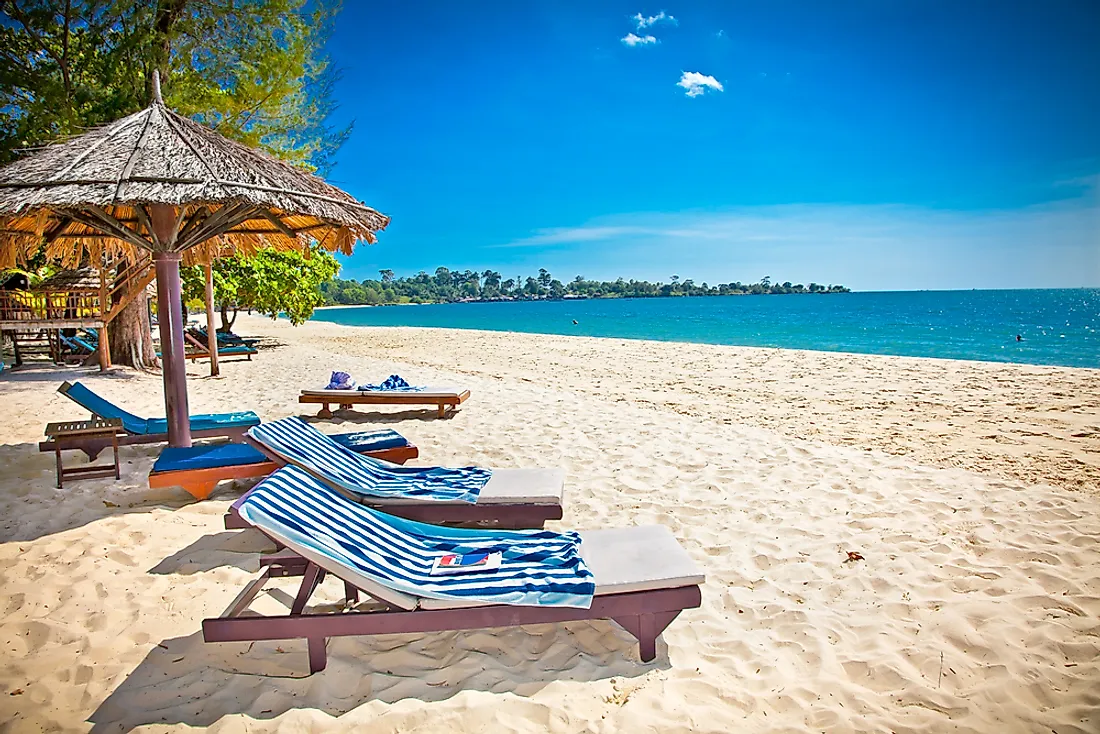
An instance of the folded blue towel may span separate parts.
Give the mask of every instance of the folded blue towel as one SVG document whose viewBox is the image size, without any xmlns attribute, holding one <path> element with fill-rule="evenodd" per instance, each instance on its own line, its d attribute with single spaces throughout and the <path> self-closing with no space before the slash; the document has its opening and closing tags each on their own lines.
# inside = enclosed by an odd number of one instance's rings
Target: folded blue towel
<svg viewBox="0 0 1100 734">
<path fill-rule="evenodd" d="M 355 388 L 355 381 L 351 377 L 349 373 L 338 371 L 333 371 L 329 383 L 325 389 L 332 390 L 349 390 Z"/>
<path fill-rule="evenodd" d="M 372 384 L 360 385 L 358 390 L 369 391 L 421 391 L 425 388 L 421 386 L 413 386 L 398 375 L 392 375 L 380 384 L 376 385 Z"/>
</svg>

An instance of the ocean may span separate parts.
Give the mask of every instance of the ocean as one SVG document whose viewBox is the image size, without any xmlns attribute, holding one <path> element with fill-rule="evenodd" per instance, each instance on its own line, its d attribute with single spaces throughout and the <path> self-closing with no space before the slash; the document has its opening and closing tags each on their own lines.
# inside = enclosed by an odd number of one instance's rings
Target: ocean
<svg viewBox="0 0 1100 734">
<path fill-rule="evenodd" d="M 1100 368 L 1100 289 L 874 292 L 822 295 L 783 295 L 480 303 L 371 307 L 353 306 L 317 310 L 312 319 L 348 325 L 438 327 L 783 348 Z"/>
</svg>

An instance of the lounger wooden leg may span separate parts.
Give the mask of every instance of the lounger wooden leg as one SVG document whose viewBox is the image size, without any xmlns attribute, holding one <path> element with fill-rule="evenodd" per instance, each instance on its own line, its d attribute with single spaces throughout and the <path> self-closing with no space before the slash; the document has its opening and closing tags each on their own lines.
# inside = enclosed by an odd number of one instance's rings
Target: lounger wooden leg
<svg viewBox="0 0 1100 734">
<path fill-rule="evenodd" d="M 63 488 L 63 466 L 60 446 L 55 449 L 56 462 L 57 482 L 56 486 L 59 489 Z"/>
<path fill-rule="evenodd" d="M 357 603 L 359 599 L 358 590 L 356 587 L 345 581 L 345 604 L 353 604 Z"/>
<path fill-rule="evenodd" d="M 249 605 L 262 590 L 271 576 L 271 567 L 264 569 L 260 576 L 246 587 L 238 597 L 230 608 L 226 613 L 225 618 L 235 618 L 249 606 Z"/>
<path fill-rule="evenodd" d="M 118 437 L 116 434 L 112 440 L 115 475 L 116 480 L 120 480 L 120 472 L 119 449 Z"/>
<path fill-rule="evenodd" d="M 217 481 L 194 483 L 184 487 L 185 490 L 198 500 L 204 500 L 209 497 L 216 487 L 218 483 Z"/>
<path fill-rule="evenodd" d="M 310 674 L 324 670 L 327 664 L 327 658 L 326 645 L 327 639 L 323 637 L 312 637 L 307 638 Z"/>
<path fill-rule="evenodd" d="M 440 404 L 438 407 L 438 418 L 445 418 L 447 406 L 444 404 Z"/>
<path fill-rule="evenodd" d="M 613 617 L 614 621 L 636 638 L 639 642 L 640 659 L 644 662 L 651 662 L 656 656 L 656 640 L 664 630 L 678 615 L 679 611 L 666 612 L 643 614 L 635 616 Z"/>
<path fill-rule="evenodd" d="M 292 606 L 290 613 L 293 616 L 301 615 L 309 599 L 320 580 L 321 574 L 319 567 L 310 562 L 305 573 L 298 593 Z"/>
<path fill-rule="evenodd" d="M 327 419 L 331 419 L 333 416 L 333 414 L 329 407 L 329 404 L 325 403 L 319 411 L 317 415 L 320 418 Z"/>
<path fill-rule="evenodd" d="M 639 618 L 639 651 L 640 657 L 643 662 L 648 662 L 653 660 L 656 656 L 656 642 L 657 634 L 655 630 L 656 625 L 653 614 L 642 614 Z"/>
</svg>

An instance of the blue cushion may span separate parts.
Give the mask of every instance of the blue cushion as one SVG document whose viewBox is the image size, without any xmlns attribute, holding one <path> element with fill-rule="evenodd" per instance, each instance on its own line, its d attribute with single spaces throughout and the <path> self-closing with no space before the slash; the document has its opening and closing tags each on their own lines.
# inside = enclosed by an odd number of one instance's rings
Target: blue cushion
<svg viewBox="0 0 1100 734">
<path fill-rule="evenodd" d="M 408 446 L 408 441 L 400 434 L 392 430 L 380 430 L 378 431 L 367 431 L 330 435 L 332 440 L 358 453 Z"/>
<path fill-rule="evenodd" d="M 71 384 L 65 395 L 94 414 L 104 418 L 121 418 L 125 430 L 132 434 L 142 435 L 167 433 L 167 421 L 163 418 L 141 418 L 122 409 L 98 395 L 79 382 Z M 260 424 L 260 417 L 251 411 L 233 413 L 192 415 L 190 419 L 192 431 L 216 429 L 230 427 L 248 427 Z"/>
<path fill-rule="evenodd" d="M 153 473 L 191 470 L 262 463 L 268 459 L 259 451 L 248 444 L 218 443 L 181 448 L 165 447 L 152 468 Z M 331 436 L 333 440 L 358 452 L 374 451 L 406 446 L 409 442 L 397 432 L 389 430 L 339 434 Z"/>
<path fill-rule="evenodd" d="M 69 389 L 64 394 L 94 414 L 104 418 L 113 418 L 122 419 L 123 427 L 129 432 L 135 434 L 144 434 L 148 432 L 146 426 L 146 419 L 141 418 L 122 409 L 98 395 L 79 382 L 70 385 Z"/>
<path fill-rule="evenodd" d="M 173 471 L 193 470 L 229 466 L 235 466 L 261 463 L 267 460 L 263 454 L 248 444 L 220 443 L 216 444 L 198 445 L 187 448 L 165 447 L 152 468 L 154 473 Z"/>
<path fill-rule="evenodd" d="M 219 429 L 230 427 L 247 427 L 258 425 L 261 421 L 258 415 L 251 411 L 243 411 L 239 412 L 215 414 L 199 414 L 190 416 L 190 425 L 191 431 L 197 431 Z M 163 418 L 150 418 L 145 421 L 146 427 L 143 433 L 148 434 L 167 433 L 167 421 Z"/>
</svg>

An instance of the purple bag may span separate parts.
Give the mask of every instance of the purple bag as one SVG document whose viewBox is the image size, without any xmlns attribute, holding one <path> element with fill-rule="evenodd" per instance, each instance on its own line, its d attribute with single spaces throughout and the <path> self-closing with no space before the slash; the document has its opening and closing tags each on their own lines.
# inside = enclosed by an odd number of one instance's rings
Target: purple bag
<svg viewBox="0 0 1100 734">
<path fill-rule="evenodd" d="M 332 390 L 351 390 L 355 385 L 349 373 L 338 371 L 333 371 L 330 382 L 325 389 Z"/>
</svg>

